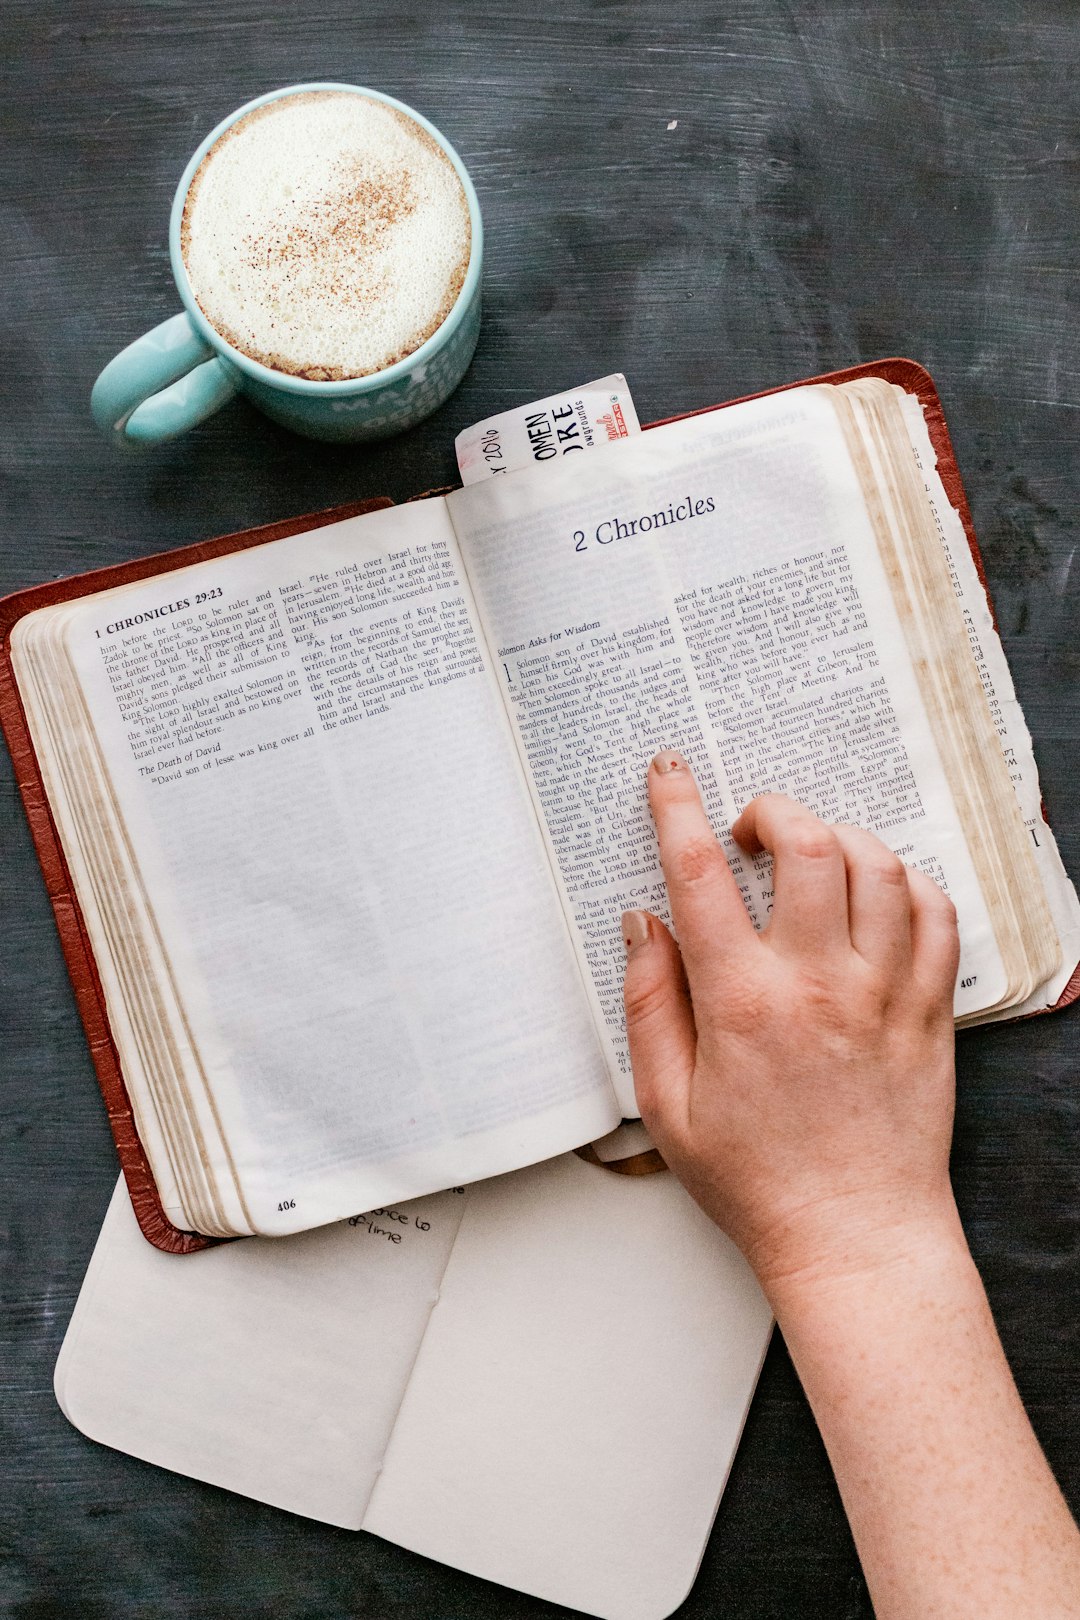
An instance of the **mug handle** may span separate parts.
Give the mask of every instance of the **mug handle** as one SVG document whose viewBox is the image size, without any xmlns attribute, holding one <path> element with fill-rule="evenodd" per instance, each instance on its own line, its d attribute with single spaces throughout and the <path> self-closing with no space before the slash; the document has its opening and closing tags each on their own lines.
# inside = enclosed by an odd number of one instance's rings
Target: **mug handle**
<svg viewBox="0 0 1080 1620">
<path fill-rule="evenodd" d="M 186 311 L 168 319 L 139 338 L 114 357 L 97 378 L 91 395 L 91 411 L 96 424 L 109 436 L 123 442 L 150 444 L 174 438 L 208 418 L 239 390 L 232 372 L 197 332 Z"/>
</svg>

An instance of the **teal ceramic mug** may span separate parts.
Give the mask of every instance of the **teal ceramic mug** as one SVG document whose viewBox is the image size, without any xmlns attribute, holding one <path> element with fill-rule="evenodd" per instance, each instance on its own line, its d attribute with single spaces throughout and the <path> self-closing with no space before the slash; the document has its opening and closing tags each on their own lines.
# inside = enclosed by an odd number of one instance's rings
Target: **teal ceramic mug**
<svg viewBox="0 0 1080 1620">
<path fill-rule="evenodd" d="M 195 151 L 179 183 L 172 206 L 169 237 L 171 266 L 184 310 L 136 340 L 109 363 L 95 382 L 90 404 L 95 422 L 109 435 L 128 443 L 149 444 L 175 438 L 209 417 L 238 392 L 275 421 L 307 437 L 344 442 L 384 437 L 415 424 L 443 403 L 462 378 L 476 347 L 480 321 L 482 246 L 482 222 L 475 191 L 462 161 L 440 132 L 416 111 L 387 95 L 355 86 L 318 82 L 282 88 L 247 103 L 219 124 Z M 285 96 L 319 90 L 351 91 L 395 108 L 428 132 L 452 162 L 464 189 L 471 219 L 471 252 L 464 283 L 452 309 L 437 330 L 412 353 L 384 370 L 358 378 L 321 382 L 273 370 L 234 348 L 208 321 L 193 296 L 180 247 L 181 220 L 189 186 L 207 151 L 233 123 L 267 102 Z"/>
</svg>

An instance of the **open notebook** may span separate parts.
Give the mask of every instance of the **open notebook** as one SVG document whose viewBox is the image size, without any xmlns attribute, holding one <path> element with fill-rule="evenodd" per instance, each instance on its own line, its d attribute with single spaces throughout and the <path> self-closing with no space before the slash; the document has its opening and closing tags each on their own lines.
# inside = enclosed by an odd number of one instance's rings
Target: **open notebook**
<svg viewBox="0 0 1080 1620">
<path fill-rule="evenodd" d="M 150 1462 L 315 1519 L 371 1532 L 461 1569 L 607 1620 L 660 1620 L 681 1602 L 693 1581 L 733 1458 L 772 1326 L 768 1308 L 745 1262 L 668 1173 L 634 1178 L 609 1173 L 571 1154 L 506 1177 L 435 1195 L 281 1241 L 262 1238 L 208 1249 L 180 1263 L 143 1241 L 122 1182 L 116 1190 L 56 1368 L 56 1394 L 69 1420 L 91 1438 Z"/>
</svg>

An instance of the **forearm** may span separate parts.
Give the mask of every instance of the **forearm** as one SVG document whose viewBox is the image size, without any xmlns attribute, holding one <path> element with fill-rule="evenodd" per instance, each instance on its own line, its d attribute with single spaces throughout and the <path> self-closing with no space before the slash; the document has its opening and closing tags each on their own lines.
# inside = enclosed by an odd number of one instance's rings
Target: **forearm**
<svg viewBox="0 0 1080 1620">
<path fill-rule="evenodd" d="M 1080 1615 L 1080 1536 L 1031 1429 L 1000 1345 L 983 1288 L 957 1222 L 949 1217 L 913 1233 L 889 1256 L 840 1278 L 789 1278 L 771 1285 L 772 1304 L 828 1449 L 879 1620 L 1076 1620 Z"/>
<path fill-rule="evenodd" d="M 1080 1620 L 1080 1537 L 1027 1422 L 960 1227 L 947 1180 L 954 1081 L 953 993 L 960 953 L 955 909 L 936 886 L 864 830 L 823 824 L 808 809 L 774 794 L 753 800 L 731 829 L 747 856 L 772 855 L 774 902 L 766 930 L 755 934 L 683 756 L 668 751 L 652 761 L 648 785 L 678 944 L 657 918 L 635 912 L 625 918 L 627 1030 L 642 1116 L 671 1169 L 749 1258 L 770 1298 L 830 1454 L 880 1620 Z"/>
</svg>

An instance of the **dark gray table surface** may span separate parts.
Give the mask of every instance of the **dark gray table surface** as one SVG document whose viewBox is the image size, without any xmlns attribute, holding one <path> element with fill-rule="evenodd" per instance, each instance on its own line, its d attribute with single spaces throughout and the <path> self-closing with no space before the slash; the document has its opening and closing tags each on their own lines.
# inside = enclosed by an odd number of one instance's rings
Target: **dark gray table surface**
<svg viewBox="0 0 1080 1620">
<path fill-rule="evenodd" d="M 1080 421 L 1080 17 L 1072 0 L 1011 0 L 955 9 L 913 0 L 729 0 L 723 4 L 566 0 L 555 8 L 457 0 L 411 10 L 398 0 L 287 6 L 271 0 L 7 1 L 2 11 L 2 522 L 0 584 L 3 591 L 368 494 L 405 496 L 453 477 L 453 435 L 471 420 L 613 369 L 626 370 L 643 421 L 861 360 L 903 352 L 929 365 L 946 404 L 1003 630 L 1067 865 L 1080 874 L 1078 607 L 1076 434 Z M 474 174 L 487 225 L 485 324 L 477 357 L 460 390 L 434 418 L 398 440 L 368 448 L 326 448 L 289 436 L 237 402 L 184 440 L 142 455 L 118 453 L 92 431 L 86 404 L 93 376 L 114 351 L 177 307 L 166 254 L 166 216 L 178 172 L 204 133 L 234 106 L 278 84 L 325 77 L 380 87 L 424 111 L 451 137 Z M 259 1614 L 269 1620 L 538 1620 L 567 1612 L 442 1568 L 366 1535 L 341 1533 L 166 1474 L 89 1443 L 67 1426 L 51 1395 L 51 1369 L 116 1174 L 113 1150 L 7 757 L 3 757 L 2 1098 L 0 1109 L 3 1246 L 0 1614 L 20 1620 L 186 1620 Z M 1080 1504 L 1080 1132 L 1076 1019 L 1068 1013 L 961 1039 L 954 1175 L 962 1214 L 1032 1421 L 1075 1507 Z M 774 1342 L 686 1620 L 867 1617 L 871 1609 L 827 1462 L 781 1342 Z"/>
</svg>

